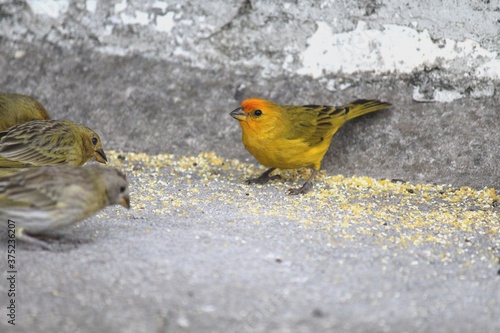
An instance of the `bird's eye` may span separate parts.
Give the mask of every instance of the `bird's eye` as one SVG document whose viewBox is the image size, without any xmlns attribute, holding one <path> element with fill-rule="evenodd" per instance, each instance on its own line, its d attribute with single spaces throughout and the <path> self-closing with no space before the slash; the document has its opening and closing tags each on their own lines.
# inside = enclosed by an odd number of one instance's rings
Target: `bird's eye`
<svg viewBox="0 0 500 333">
<path fill-rule="evenodd" d="M 254 113 L 255 116 L 261 116 L 263 114 L 261 110 L 255 110 Z"/>
<path fill-rule="evenodd" d="M 92 143 L 94 146 L 97 145 L 98 141 L 98 139 L 94 137 L 93 137 L 91 141 L 92 141 Z"/>
<path fill-rule="evenodd" d="M 120 193 L 122 193 L 126 191 L 126 187 L 122 186 L 121 188 L 120 186 Z"/>
</svg>

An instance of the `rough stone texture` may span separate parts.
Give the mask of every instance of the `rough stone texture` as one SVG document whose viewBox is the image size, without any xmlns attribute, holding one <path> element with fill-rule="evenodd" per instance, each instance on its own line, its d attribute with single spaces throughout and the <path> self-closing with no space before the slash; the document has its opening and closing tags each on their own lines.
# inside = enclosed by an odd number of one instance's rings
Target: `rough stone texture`
<svg viewBox="0 0 500 333">
<path fill-rule="evenodd" d="M 106 147 L 128 151 L 190 155 L 211 150 L 224 157 L 254 162 L 242 146 L 238 123 L 228 115 L 244 98 L 258 96 L 289 104 L 341 104 L 357 98 L 376 98 L 393 103 L 393 109 L 353 120 L 338 132 L 322 164 L 328 174 L 359 175 L 423 182 L 500 188 L 500 64 L 500 4 L 496 1 L 408 1 L 391 0 L 323 1 L 70 1 L 0 1 L 0 90 L 29 94 L 41 100 L 54 118 L 65 118 L 84 123 L 99 132 Z M 414 256 L 399 248 L 392 257 L 377 243 L 359 244 L 351 243 L 326 251 L 323 243 L 302 242 L 319 232 L 303 230 L 285 218 L 270 219 L 265 226 L 257 228 L 240 223 L 236 229 L 227 228 L 225 223 L 238 218 L 234 211 L 213 207 L 213 212 L 223 217 L 196 222 L 144 212 L 140 219 L 151 225 L 152 233 L 143 237 L 143 227 L 122 228 L 123 217 L 108 220 L 117 239 L 105 240 L 69 254 L 20 250 L 25 265 L 32 265 L 30 285 L 20 287 L 29 306 L 31 315 L 39 311 L 38 321 L 28 323 L 26 331 L 38 326 L 39 331 L 92 331 L 93 326 L 102 331 L 195 331 L 320 331 L 325 329 L 348 331 L 498 331 L 498 302 L 487 298 L 498 294 L 498 280 L 489 268 L 464 269 L 455 256 L 449 265 L 429 261 L 425 256 L 416 270 L 408 264 Z M 361 28 L 383 31 L 386 23 L 410 28 L 440 47 L 463 41 L 476 51 L 456 47 L 450 59 L 437 58 L 403 74 L 394 63 L 394 70 L 379 74 L 376 61 L 371 71 L 358 72 L 326 71 L 318 77 L 300 74 L 312 36 L 318 31 L 318 22 L 326 22 L 334 34 L 349 33 Z M 264 251 L 275 248 L 286 257 L 301 258 L 301 265 L 275 271 L 272 263 L 262 264 L 262 255 L 250 251 Z M 397 302 L 398 292 L 409 288 L 411 295 Z M 150 270 L 162 258 L 173 258 L 159 265 L 160 273 Z M 206 241 L 202 247 L 192 240 L 201 234 Z M 57 320 L 60 308 L 65 308 L 65 320 Z M 216 308 L 202 307 L 217 297 Z M 378 65 L 387 66 L 389 59 L 381 56 Z M 381 46 L 374 42 L 371 50 L 378 53 Z M 93 223 L 97 230 L 107 230 L 105 225 Z M 331 280 L 340 288 L 327 290 Z M 222 246 L 218 244 L 224 236 L 231 239 Z M 248 242 L 243 247 L 236 237 L 243 237 Z M 79 270 L 82 265 L 89 265 L 88 272 Z M 45 15 L 39 6 L 48 3 Z M 60 287 L 41 291 L 47 285 Z M 164 231 L 165 222 L 173 232 Z M 234 298 L 224 297 L 234 291 Z M 51 318 L 42 315 L 47 310 Z"/>
<path fill-rule="evenodd" d="M 334 33 L 352 30 L 362 20 L 371 29 L 381 29 L 384 24 L 397 24 L 426 29 L 436 44 L 451 40 L 473 39 L 490 52 L 498 52 L 500 43 L 500 6 L 494 2 L 479 1 L 456 4 L 452 1 L 412 4 L 402 4 L 398 1 L 284 2 L 279 5 L 273 2 L 244 0 L 225 2 L 97 1 L 94 9 L 91 1 L 61 1 L 62 5 L 40 11 L 38 1 L 5 2 L 0 8 L 2 48 L 0 58 L 3 74 L 0 83 L 3 90 L 23 92 L 40 98 L 55 117 L 84 122 L 99 131 L 109 147 L 128 150 L 190 154 L 210 150 L 229 157 L 248 158 L 239 141 L 239 127 L 227 114 L 245 97 L 260 96 L 282 103 L 311 103 L 340 104 L 355 98 L 379 98 L 395 104 L 392 111 L 354 121 L 339 132 L 323 164 L 327 171 L 378 177 L 397 177 L 412 181 L 422 181 L 479 187 L 499 185 L 498 159 L 500 146 L 500 120 L 498 90 L 500 79 L 500 65 L 487 77 L 478 77 L 471 69 L 490 59 L 465 55 L 444 63 L 438 59 L 411 73 L 378 75 L 367 73 L 328 73 L 315 79 L 297 74 L 308 39 L 315 32 L 317 22 L 328 22 Z M 420 104 L 411 100 L 433 100 L 439 91 L 463 98 L 447 103 Z"/>
<path fill-rule="evenodd" d="M 136 56 L 116 57 L 83 50 L 77 53 L 50 46 L 35 46 L 10 42 L 4 38 L 0 61 L 4 70 L 0 83 L 5 91 L 19 91 L 36 96 L 44 103 L 54 118 L 65 118 L 84 123 L 100 133 L 107 147 L 118 149 L 156 153 L 163 152 L 182 154 L 192 154 L 202 151 L 214 151 L 223 156 L 244 159 L 252 159 L 240 143 L 240 127 L 228 114 L 244 97 L 261 96 L 283 103 L 314 103 L 341 104 L 357 98 L 377 98 L 392 102 L 394 107 L 389 111 L 355 120 L 345 125 L 337 134 L 323 164 L 325 170 L 336 173 L 366 175 L 378 178 L 401 178 L 406 180 L 467 185 L 479 188 L 486 186 L 499 186 L 500 116 L 497 96 L 477 99 L 465 98 L 449 103 L 415 103 L 411 97 L 413 87 L 411 83 L 397 78 L 351 79 L 351 88 L 341 91 L 330 92 L 320 83 L 308 77 L 282 76 L 273 78 L 189 67 L 161 60 L 146 59 Z M 17 59 L 13 56 L 17 48 L 38 56 Z M 33 69 L 22 72 L 19 68 Z"/>
</svg>

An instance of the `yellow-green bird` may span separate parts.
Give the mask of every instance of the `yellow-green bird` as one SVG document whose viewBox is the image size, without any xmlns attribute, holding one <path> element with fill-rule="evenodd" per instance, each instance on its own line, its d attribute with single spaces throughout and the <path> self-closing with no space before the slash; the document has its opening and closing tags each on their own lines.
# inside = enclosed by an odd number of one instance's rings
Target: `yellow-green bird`
<svg viewBox="0 0 500 333">
<path fill-rule="evenodd" d="M 313 105 L 280 105 L 264 99 L 252 98 L 243 101 L 240 107 L 232 111 L 230 115 L 239 121 L 242 131 L 242 140 L 245 147 L 259 162 L 269 168 L 260 177 L 249 179 L 249 183 L 263 184 L 278 177 L 269 175 L 277 168 L 284 169 L 293 169 L 307 167 L 314 169 L 311 177 L 304 183 L 302 187 L 289 189 L 288 193 L 293 195 L 306 193 L 312 189 L 312 181 L 320 170 L 321 162 L 331 143 L 333 136 L 346 121 L 368 113 L 388 108 L 391 104 L 375 100 L 357 100 L 343 106 Z"/>
<path fill-rule="evenodd" d="M 44 106 L 32 97 L 20 94 L 12 93 L 0 93 L 0 131 L 3 131 L 15 125 L 34 120 L 48 120 L 50 117 Z"/>
<path fill-rule="evenodd" d="M 47 249 L 51 249 L 47 243 L 33 236 L 73 224 L 89 217 L 109 205 L 121 205 L 126 208 L 130 208 L 128 184 L 126 177 L 122 172 L 114 168 L 97 165 L 83 166 L 62 166 L 33 168 L 9 177 L 0 178 L 0 229 L 9 229 L 8 233 L 9 237 L 35 244 Z"/>
<path fill-rule="evenodd" d="M 63 164 L 72 165 L 81 165 L 93 158 L 101 163 L 106 163 L 107 159 L 103 149 L 100 137 L 91 129 L 81 124 L 66 120 L 39 120 L 28 122 L 14 126 L 5 131 L 0 132 L 0 167 L 21 168 Z"/>
</svg>

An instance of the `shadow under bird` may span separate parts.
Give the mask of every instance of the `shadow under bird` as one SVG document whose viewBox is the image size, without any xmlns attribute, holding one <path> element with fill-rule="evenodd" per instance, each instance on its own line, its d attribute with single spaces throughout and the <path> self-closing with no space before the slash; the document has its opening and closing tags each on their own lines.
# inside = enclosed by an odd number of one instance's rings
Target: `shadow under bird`
<svg viewBox="0 0 500 333">
<path fill-rule="evenodd" d="M 43 105 L 35 99 L 29 96 L 13 93 L 0 93 L 0 131 L 4 131 L 13 126 L 33 120 L 46 120 L 50 119 L 49 115 Z"/>
<path fill-rule="evenodd" d="M 115 168 L 97 165 L 81 166 L 57 166 L 33 168 L 10 177 L 0 178 L 0 226 L 7 228 L 9 219 L 15 226 L 16 239 L 41 246 L 46 249 L 50 249 L 49 244 L 33 236 L 55 230 L 70 225 L 88 218 L 107 206 L 112 205 L 120 205 L 128 209 L 130 205 L 128 183 L 124 174 Z"/>
<path fill-rule="evenodd" d="M 344 123 L 349 120 L 364 114 L 388 108 L 391 104 L 374 100 L 357 100 L 343 106 L 307 105 L 300 106 L 284 105 L 279 105 L 264 99 L 252 98 L 243 101 L 240 107 L 232 111 L 230 115 L 239 121 L 242 131 L 242 140 L 245 147 L 261 164 L 269 168 L 260 177 L 249 179 L 248 183 L 264 184 L 273 179 L 279 178 L 279 175 L 269 176 L 276 169 L 293 169 L 307 167 L 311 167 L 313 171 L 311 177 L 299 188 L 288 189 L 288 193 L 293 195 L 306 193 L 312 189 L 312 181 L 320 170 L 321 162 L 331 143 L 333 136 Z"/>
<path fill-rule="evenodd" d="M 5 131 L 0 132 L 0 167 L 7 168 L 14 168 L 33 167 L 64 164 L 76 166 L 81 165 L 90 160 L 93 159 L 101 163 L 106 163 L 107 159 L 103 149 L 101 140 L 98 134 L 89 128 L 81 124 L 66 120 L 36 120 L 14 126 Z"/>
</svg>

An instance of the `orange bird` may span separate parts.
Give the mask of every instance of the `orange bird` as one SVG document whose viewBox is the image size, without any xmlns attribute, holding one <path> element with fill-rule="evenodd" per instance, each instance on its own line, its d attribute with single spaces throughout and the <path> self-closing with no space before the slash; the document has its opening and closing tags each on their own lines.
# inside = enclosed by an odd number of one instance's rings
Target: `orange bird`
<svg viewBox="0 0 500 333">
<path fill-rule="evenodd" d="M 273 179 L 280 178 L 279 176 L 269 176 L 276 168 L 285 169 L 292 169 L 306 167 L 313 167 L 313 172 L 310 178 L 299 188 L 288 189 L 288 194 L 294 195 L 307 193 L 312 187 L 312 181 L 319 171 L 322 160 L 331 143 L 332 137 L 345 122 L 361 115 L 390 107 L 391 104 L 374 100 L 357 100 L 343 106 L 305 105 L 301 106 L 279 105 L 264 99 L 252 98 L 243 101 L 240 107 L 232 111 L 230 115 L 239 121 L 242 131 L 242 140 L 245 147 L 260 163 L 269 168 L 260 177 L 248 179 L 248 183 L 264 184 Z"/>
</svg>

